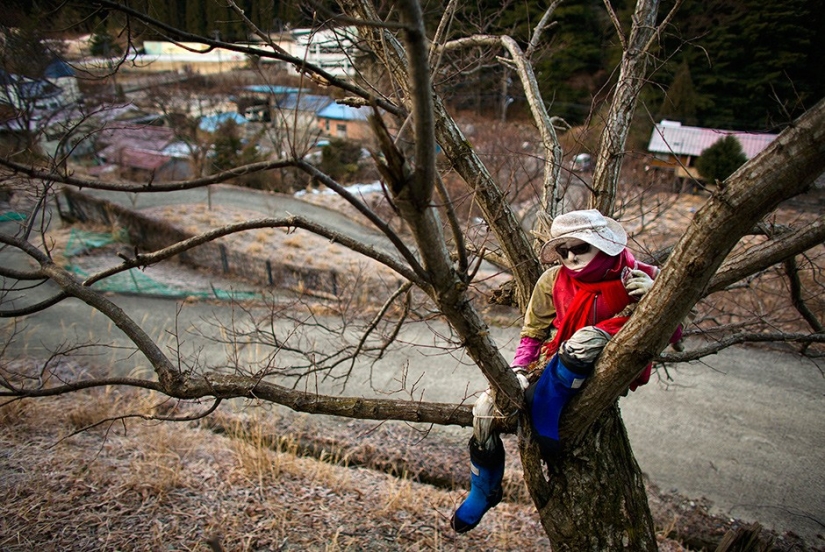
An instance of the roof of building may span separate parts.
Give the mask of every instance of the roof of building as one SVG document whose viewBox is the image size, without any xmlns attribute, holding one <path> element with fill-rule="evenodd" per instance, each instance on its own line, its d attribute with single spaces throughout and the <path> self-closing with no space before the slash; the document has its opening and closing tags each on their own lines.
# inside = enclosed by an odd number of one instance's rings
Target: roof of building
<svg viewBox="0 0 825 552">
<path fill-rule="evenodd" d="M 126 167 L 152 171 L 160 168 L 171 160 L 171 158 L 158 152 L 153 151 L 129 148 L 124 148 L 120 153 L 119 165 Z"/>
<path fill-rule="evenodd" d="M 122 151 L 127 149 L 134 150 L 160 152 L 175 140 L 174 132 L 171 128 L 146 125 L 139 126 L 128 126 L 104 129 L 99 136 L 98 143 L 106 146 L 98 152 L 98 156 L 108 162 L 117 162 Z"/>
<path fill-rule="evenodd" d="M 257 93 L 275 95 L 280 95 L 299 92 L 301 89 L 296 87 L 292 87 L 273 85 L 248 85 L 242 89 L 249 92 Z"/>
<path fill-rule="evenodd" d="M 327 96 L 299 93 L 288 93 L 282 99 L 278 101 L 278 108 L 284 111 L 296 110 L 314 113 L 318 112 L 333 101 Z"/>
<path fill-rule="evenodd" d="M 121 147 L 138 147 L 156 151 L 160 151 L 175 138 L 174 130 L 168 127 L 149 125 L 121 123 L 115 121 L 101 131 L 98 136 L 98 142 L 108 145 L 117 144 Z M 140 143 L 140 146 L 133 146 L 133 143 Z"/>
<path fill-rule="evenodd" d="M 231 121 L 238 125 L 242 125 L 248 122 L 242 115 L 236 112 L 230 113 L 221 113 L 214 115 L 204 117 L 200 120 L 199 129 L 209 132 L 215 132 L 224 124 Z"/>
<path fill-rule="evenodd" d="M 739 142 L 747 158 L 752 159 L 773 141 L 778 135 L 742 132 L 687 126 L 675 121 L 664 120 L 655 125 L 647 150 L 653 153 L 666 153 L 677 155 L 699 156 L 703 151 L 720 139 L 726 136 L 734 136 Z"/>
<path fill-rule="evenodd" d="M 54 79 L 66 77 L 75 77 L 76 75 L 74 69 L 66 62 L 59 58 L 54 58 L 46 68 L 42 77 L 49 79 Z"/>
<path fill-rule="evenodd" d="M 336 103 L 332 103 L 318 112 L 318 117 L 327 119 L 351 121 L 366 121 L 371 111 L 368 109 L 355 108 L 350 106 Z"/>
</svg>

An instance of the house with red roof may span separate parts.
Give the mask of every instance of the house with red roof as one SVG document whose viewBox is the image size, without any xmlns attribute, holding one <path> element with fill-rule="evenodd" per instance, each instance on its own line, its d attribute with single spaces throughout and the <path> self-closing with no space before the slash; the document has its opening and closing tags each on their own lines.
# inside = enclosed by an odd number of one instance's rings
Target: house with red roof
<svg viewBox="0 0 825 552">
<path fill-rule="evenodd" d="M 113 172 L 120 177 L 138 181 L 148 180 L 161 181 L 181 180 L 193 176 L 189 152 L 182 151 L 173 130 L 167 127 L 148 125 L 125 125 L 106 128 L 101 132 L 96 145 L 103 148 L 97 152 L 96 157 L 103 164 L 89 172 L 100 176 Z"/>
<path fill-rule="evenodd" d="M 747 159 L 753 158 L 764 149 L 776 138 L 777 134 L 743 132 L 687 126 L 675 121 L 664 120 L 654 126 L 648 146 L 648 151 L 653 155 L 649 163 L 650 168 L 672 170 L 677 178 L 701 179 L 695 168 L 695 161 L 706 149 L 722 138 L 733 135 L 739 142 Z"/>
</svg>

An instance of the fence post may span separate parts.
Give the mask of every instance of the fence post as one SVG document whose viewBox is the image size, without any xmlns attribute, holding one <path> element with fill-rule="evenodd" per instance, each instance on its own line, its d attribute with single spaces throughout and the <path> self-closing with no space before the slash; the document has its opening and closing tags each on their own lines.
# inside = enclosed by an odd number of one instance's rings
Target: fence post
<svg viewBox="0 0 825 552">
<path fill-rule="evenodd" d="M 229 266 L 227 253 L 226 248 L 224 244 L 220 244 L 219 247 L 223 269 L 225 274 L 229 272 Z"/>
</svg>

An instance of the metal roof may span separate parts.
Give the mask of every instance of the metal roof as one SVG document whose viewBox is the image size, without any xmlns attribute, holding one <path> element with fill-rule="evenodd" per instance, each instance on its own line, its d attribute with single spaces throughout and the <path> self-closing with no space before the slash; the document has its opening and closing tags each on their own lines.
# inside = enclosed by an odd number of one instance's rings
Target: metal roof
<svg viewBox="0 0 825 552">
<path fill-rule="evenodd" d="M 288 93 L 282 99 L 278 101 L 278 108 L 284 111 L 288 111 L 295 110 L 316 113 L 333 101 L 327 96 L 296 93 Z"/>
<path fill-rule="evenodd" d="M 127 167 L 146 170 L 157 170 L 171 160 L 171 158 L 158 152 L 152 151 L 128 148 L 124 148 L 120 153 L 120 165 Z"/>
<path fill-rule="evenodd" d="M 366 121 L 371 110 L 366 108 L 362 109 L 336 103 L 332 103 L 318 112 L 318 117 L 336 120 L 357 121 Z"/>
<path fill-rule="evenodd" d="M 221 113 L 204 117 L 199 121 L 199 129 L 213 133 L 220 129 L 222 125 L 230 121 L 234 122 L 237 125 L 245 125 L 248 121 L 243 116 L 235 112 L 230 113 Z"/>
<path fill-rule="evenodd" d="M 773 141 L 777 135 L 731 131 L 688 126 L 684 126 L 679 122 L 665 120 L 655 125 L 650 139 L 648 150 L 653 153 L 664 153 L 678 155 L 698 156 L 706 149 L 720 139 L 726 136 L 734 136 L 739 142 L 747 158 L 752 159 Z"/>
<path fill-rule="evenodd" d="M 292 87 L 273 85 L 248 85 L 242 89 L 249 92 L 273 95 L 280 95 L 298 92 L 302 90 L 296 87 Z"/>
<path fill-rule="evenodd" d="M 54 58 L 44 71 L 43 77 L 49 79 L 54 79 L 66 77 L 75 77 L 75 71 L 71 66 L 64 61 L 58 58 Z"/>
<path fill-rule="evenodd" d="M 175 137 L 174 130 L 168 127 L 163 127 L 151 125 L 137 125 L 126 123 L 120 123 L 114 122 L 99 133 L 98 142 L 107 145 L 117 144 L 121 147 L 135 147 L 133 143 L 141 143 L 141 148 L 159 151 L 171 142 Z M 146 143 L 156 145 L 153 147 L 147 147 Z"/>
<path fill-rule="evenodd" d="M 114 162 L 124 149 L 160 152 L 175 140 L 174 131 L 167 127 L 147 126 L 127 126 L 116 128 L 106 128 L 101 132 L 97 144 L 106 146 L 99 151 L 97 155 L 108 162 Z"/>
</svg>

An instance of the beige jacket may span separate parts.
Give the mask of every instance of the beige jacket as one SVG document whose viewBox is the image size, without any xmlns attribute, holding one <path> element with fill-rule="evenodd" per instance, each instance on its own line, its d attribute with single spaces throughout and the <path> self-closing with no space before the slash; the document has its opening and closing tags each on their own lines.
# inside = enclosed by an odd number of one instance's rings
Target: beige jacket
<svg viewBox="0 0 825 552">
<path fill-rule="evenodd" d="M 541 275 L 532 293 L 531 298 L 524 316 L 524 321 L 520 337 L 529 337 L 545 341 L 551 338 L 550 332 L 553 328 L 552 323 L 556 316 L 556 310 L 552 300 L 553 289 L 561 266 L 557 265 L 549 268 Z"/>
</svg>

